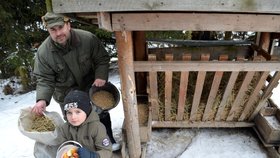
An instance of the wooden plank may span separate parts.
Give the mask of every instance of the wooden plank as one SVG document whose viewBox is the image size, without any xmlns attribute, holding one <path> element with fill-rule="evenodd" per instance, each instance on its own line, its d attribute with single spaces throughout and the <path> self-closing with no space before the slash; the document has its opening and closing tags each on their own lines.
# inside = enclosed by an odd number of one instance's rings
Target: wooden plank
<svg viewBox="0 0 280 158">
<path fill-rule="evenodd" d="M 171 120 L 171 108 L 172 100 L 171 102 L 172 96 L 172 76 L 173 72 L 171 71 L 166 71 L 165 74 L 165 120 Z M 166 61 L 172 61 L 173 59 L 173 54 L 166 54 Z"/>
<path fill-rule="evenodd" d="M 245 127 L 253 127 L 255 124 L 252 122 L 237 122 L 219 121 L 208 121 L 204 122 L 200 121 L 153 121 L 152 124 L 152 128 L 202 128 L 206 127 L 207 128 L 211 127 L 216 128 L 228 128 Z"/>
<path fill-rule="evenodd" d="M 159 120 L 159 111 L 158 94 L 158 88 L 157 84 L 158 86 L 157 77 L 157 72 L 153 71 L 151 72 L 149 72 L 149 80 L 150 92 L 149 96 L 150 94 L 150 99 L 152 110 L 151 109 L 152 113 L 152 120 Z M 157 60 L 156 59 L 156 55 L 152 54 L 151 53 L 148 57 L 148 60 L 153 61 Z"/>
<path fill-rule="evenodd" d="M 187 71 L 183 71 L 181 72 L 180 81 L 179 98 L 178 102 L 177 119 L 178 121 L 179 119 L 179 121 L 183 119 L 184 111 L 186 109 L 184 109 L 186 101 L 186 96 L 187 92 L 188 82 L 189 72 Z M 190 61 L 191 59 L 191 55 L 189 54 L 184 54 L 183 56 L 183 60 L 186 61 Z"/>
<path fill-rule="evenodd" d="M 270 107 L 274 108 L 279 109 L 278 105 L 270 98 L 268 98 L 268 100 Z"/>
<path fill-rule="evenodd" d="M 195 90 L 193 98 L 191 112 L 190 116 L 190 120 L 194 121 L 198 119 L 196 118 L 199 106 L 202 93 L 204 83 L 206 75 L 206 71 L 199 71 L 197 77 L 196 83 Z M 204 61 L 209 60 L 210 56 L 209 54 L 204 54 L 201 56 L 201 60 Z"/>
<path fill-rule="evenodd" d="M 118 60 L 120 75 L 120 79 L 122 82 L 121 86 L 122 92 L 123 104 L 125 120 L 125 126 L 127 133 L 128 148 L 129 152 L 129 157 L 134 158 L 139 158 L 141 154 L 141 149 L 139 129 L 138 112 L 136 93 L 135 86 L 135 78 L 133 68 L 133 48 L 132 33 L 130 32 L 115 32 L 116 37 L 117 41 L 118 55 Z"/>
<path fill-rule="evenodd" d="M 127 140 L 127 137 L 125 127 L 125 121 L 124 119 L 122 126 L 122 134 L 121 132 L 122 136 L 122 141 L 123 139 L 121 146 L 121 155 L 122 157 L 120 158 L 129 158 L 127 147 L 127 142 L 126 144 Z"/>
<path fill-rule="evenodd" d="M 280 15 L 262 14 L 238 14 L 216 13 L 185 13 L 168 13 L 112 13 L 112 26 L 113 30 L 119 31 L 126 30 L 145 30 L 150 31 L 154 30 L 156 31 L 161 30 L 165 31 L 174 30 L 180 30 L 203 31 L 245 31 L 268 32 L 280 32 Z"/>
<path fill-rule="evenodd" d="M 162 43 L 173 44 L 183 46 L 190 46 L 189 51 L 192 51 L 192 47 L 200 47 L 194 50 L 195 51 L 203 49 L 205 49 L 201 52 L 205 53 L 207 51 L 211 54 L 216 52 L 217 51 L 225 51 L 220 49 L 226 49 L 225 52 L 226 50 L 227 56 L 229 52 L 230 53 L 234 52 L 235 53 L 240 53 L 238 52 L 249 48 L 245 46 L 248 46 L 252 44 L 252 42 L 251 41 L 243 40 L 218 40 L 195 40 L 175 39 L 162 39 L 156 38 L 158 39 L 148 39 L 149 42 Z M 160 48 L 156 47 L 158 48 L 148 48 L 152 50 L 155 49 L 160 49 L 164 50 L 173 49 L 183 49 L 187 50 L 189 48 L 187 47 L 176 47 L 164 48 Z M 230 47 L 234 49 L 228 49 L 226 48 Z M 241 49 L 238 51 L 236 51 L 236 49 Z M 231 47 L 234 46 L 236 47 Z M 212 49 L 215 48 L 214 50 Z"/>
<path fill-rule="evenodd" d="M 215 121 L 220 121 L 222 118 L 222 114 L 223 116 L 224 111 L 228 98 L 230 95 L 234 86 L 236 80 L 238 76 L 239 72 L 232 72 L 227 85 L 224 93 L 220 104 L 215 118 Z"/>
<path fill-rule="evenodd" d="M 267 96 L 267 98 L 260 100 L 259 100 L 258 104 L 255 108 L 252 114 L 249 118 L 249 121 L 253 121 L 255 117 L 263 107 L 267 107 L 268 105 L 268 103 L 267 99 L 272 95 L 271 92 L 269 96 Z"/>
<path fill-rule="evenodd" d="M 166 0 L 121 0 L 117 1 L 107 0 L 66 0 L 52 0 L 52 6 L 54 12 L 62 13 L 69 12 L 97 12 L 110 11 L 114 12 L 121 11 L 190 11 L 192 12 L 196 11 L 217 12 L 235 12 L 256 13 L 260 12 L 265 13 L 280 13 L 280 2 L 277 0 L 253 0 L 249 1 L 239 0 L 206 0 L 177 0 L 175 4 L 174 1 Z"/>
<path fill-rule="evenodd" d="M 211 88 L 206 105 L 206 107 L 203 114 L 203 119 L 201 120 L 206 121 L 210 119 L 211 119 L 210 116 L 215 99 L 216 99 L 219 88 L 220 83 L 223 75 L 223 72 L 221 71 L 216 71 L 214 76 L 213 81 Z M 225 61 L 228 60 L 228 56 L 226 55 L 222 55 L 219 60 L 221 61 Z"/>
<path fill-rule="evenodd" d="M 141 31 L 136 31 L 134 32 L 133 33 L 133 39 L 134 43 L 133 47 L 134 51 L 134 60 L 137 61 L 146 61 L 148 57 L 147 58 L 146 47 L 146 41 L 145 32 Z M 147 89 L 147 73 L 143 72 L 135 72 L 135 76 L 136 88 L 137 97 L 140 96 L 147 96 L 146 87 Z"/>
<path fill-rule="evenodd" d="M 78 17 L 81 17 L 87 19 L 98 19 L 98 14 L 100 13 L 93 14 L 95 13 L 76 13 L 77 18 Z"/>
<path fill-rule="evenodd" d="M 148 109 L 148 116 L 146 116 L 147 118 L 147 122 L 141 124 L 140 122 L 140 136 L 141 144 L 145 143 L 149 141 L 150 141 L 152 129 L 151 130 L 152 117 L 151 112 L 151 108 L 149 105 Z M 138 106 L 144 106 L 140 104 L 139 104 Z M 147 106 L 148 106 L 148 105 L 144 105 Z"/>
<path fill-rule="evenodd" d="M 271 147 L 279 145 L 279 143 L 267 143 L 267 142 L 264 138 L 265 135 L 263 135 L 259 132 L 263 129 L 260 130 L 256 127 L 257 125 L 261 123 L 262 122 L 259 122 L 255 121 L 256 126 L 254 127 L 253 128 L 258 137 L 261 141 L 261 142 L 263 145 L 263 146 L 267 148 L 267 147 Z"/>
<path fill-rule="evenodd" d="M 280 78 L 280 73 L 278 70 L 273 76 L 273 77 L 264 91 L 264 93 L 262 97 L 262 99 L 267 98 L 267 97 L 278 84 L 278 82 Z"/>
<path fill-rule="evenodd" d="M 143 143 L 145 144 L 142 144 L 142 151 L 141 158 L 146 158 L 147 147 L 147 143 Z"/>
<path fill-rule="evenodd" d="M 250 53 L 252 50 L 249 45 L 245 45 L 241 44 L 241 46 L 237 44 L 237 45 L 233 44 L 226 46 L 217 46 L 219 42 L 220 43 L 225 42 L 227 41 L 213 40 L 183 40 L 181 41 L 175 40 L 174 44 L 177 44 L 183 47 L 162 48 L 149 48 L 148 51 L 151 54 L 155 54 L 159 55 L 158 57 L 162 56 L 168 52 L 172 52 L 174 56 L 174 59 L 181 60 L 183 52 L 187 52 L 192 55 L 192 61 L 196 61 L 200 60 L 201 53 L 202 54 L 206 52 L 210 54 L 211 54 L 210 59 L 211 60 L 218 60 L 220 55 L 224 55 L 225 51 L 229 58 L 229 60 L 236 59 L 237 56 L 241 55 L 246 56 L 250 56 Z M 174 43 L 173 42 L 166 42 L 162 42 L 165 43 Z M 215 44 L 211 43 L 216 43 L 216 46 Z"/>
<path fill-rule="evenodd" d="M 261 77 L 258 79 L 256 87 L 255 86 L 254 90 L 250 96 L 247 103 L 246 103 L 244 107 L 245 107 L 239 119 L 237 120 L 242 121 L 244 121 L 244 118 L 245 120 L 247 116 L 251 117 L 248 114 L 251 112 L 249 111 L 253 109 L 252 108 L 259 98 L 258 97 L 261 90 L 264 85 L 265 85 L 266 79 L 268 76 L 270 72 L 265 71 L 267 72 L 262 72 Z"/>
<path fill-rule="evenodd" d="M 64 15 L 69 17 L 70 19 L 74 21 L 83 23 L 89 25 L 91 24 L 98 25 L 98 14 L 100 13 L 65 13 Z"/>
<path fill-rule="evenodd" d="M 112 28 L 111 16 L 110 13 L 106 12 L 99 12 L 101 13 L 97 13 L 98 20 L 98 24 L 99 28 L 104 29 L 108 31 L 113 31 Z"/>
<path fill-rule="evenodd" d="M 248 71 L 246 75 L 238 92 L 236 97 L 235 98 L 234 102 L 232 104 L 229 114 L 227 118 L 227 121 L 233 121 L 234 117 L 236 117 L 236 115 L 240 109 L 238 108 L 240 107 L 242 102 L 244 101 L 244 97 L 246 92 L 248 89 L 249 84 L 250 84 L 255 73 L 254 71 Z"/>
<path fill-rule="evenodd" d="M 150 141 L 148 139 L 148 131 L 149 131 L 148 127 L 144 126 L 139 125 L 141 126 L 139 127 L 140 131 L 139 134 L 140 132 L 140 138 L 141 144 L 145 142 L 146 142 Z"/>
<path fill-rule="evenodd" d="M 216 118 L 225 119 L 226 119 L 226 118 L 229 113 L 230 112 L 224 111 L 226 106 L 228 102 L 229 97 L 233 94 L 232 93 L 234 86 L 236 83 L 237 78 L 236 78 L 235 77 L 234 75 L 233 78 L 235 78 L 234 80 L 231 80 L 231 78 L 232 76 L 230 76 L 230 80 L 229 78 L 228 84 L 224 93 L 227 93 L 223 95 L 225 96 L 226 95 L 227 97 L 222 99 L 220 106 L 217 113 Z M 243 56 L 237 56 L 237 61 L 244 61 L 245 59 L 245 57 Z M 230 74 L 233 75 L 234 72 L 233 72 Z M 236 76 L 236 77 L 238 77 L 238 75 Z M 229 91 L 226 90 L 231 90 Z M 229 85 L 230 83 L 230 87 Z M 236 100 L 236 97 L 235 98 Z M 219 111 L 220 110 L 222 111 Z"/>
<path fill-rule="evenodd" d="M 257 79 L 256 83 L 255 81 L 256 85 L 252 85 L 255 87 L 252 87 L 253 91 L 249 97 L 247 102 L 245 103 L 243 112 L 241 114 L 238 120 L 241 121 L 247 117 L 248 118 L 250 114 L 251 112 L 252 114 L 253 107 L 260 99 L 260 95 L 262 90 L 265 86 L 265 82 L 268 81 L 269 73 L 271 72 L 265 71 L 267 72 L 262 72 L 259 76 L 255 76 L 259 78 Z M 265 57 L 261 55 L 257 56 L 254 56 L 254 61 L 266 61 Z M 259 73 L 261 72 L 256 72 L 256 74 Z M 257 47 L 253 48 L 254 49 Z M 254 46 L 256 46 L 255 44 Z"/>
<path fill-rule="evenodd" d="M 251 44 L 251 46 L 250 47 L 257 52 L 258 55 L 262 55 L 266 60 L 271 60 L 271 56 L 267 51 L 255 44 Z"/>
<path fill-rule="evenodd" d="M 134 64 L 134 71 L 137 72 L 159 71 L 212 71 L 280 71 L 280 63 L 275 61 L 268 61 L 264 62 L 260 61 L 228 61 L 224 62 L 214 61 L 187 61 L 189 62 L 181 61 L 168 62 L 166 61 L 135 61 Z"/>
<path fill-rule="evenodd" d="M 268 147 L 266 148 L 267 150 L 268 156 L 271 158 L 280 158 L 279 149 L 278 149 L 277 151 L 276 146 L 272 147 Z M 279 146 L 277 147 L 279 148 Z"/>
<path fill-rule="evenodd" d="M 147 133 L 148 131 L 147 136 L 149 142 L 151 138 L 152 128 L 152 115 L 151 106 L 149 106 L 149 113 L 147 127 L 148 130 Z"/>
<path fill-rule="evenodd" d="M 266 52 L 270 52 L 271 42 L 271 33 L 267 32 L 263 32 L 261 33 L 260 44 L 259 42 L 260 47 L 266 51 Z"/>
</svg>

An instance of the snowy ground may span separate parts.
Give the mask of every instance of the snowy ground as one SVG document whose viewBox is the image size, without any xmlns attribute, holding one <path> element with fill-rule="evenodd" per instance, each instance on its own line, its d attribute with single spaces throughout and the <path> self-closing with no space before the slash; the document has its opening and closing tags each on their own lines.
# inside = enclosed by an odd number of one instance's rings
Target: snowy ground
<svg viewBox="0 0 280 158">
<path fill-rule="evenodd" d="M 253 131 L 248 129 L 159 129 L 157 130 L 153 130 L 152 135 L 152 140 L 148 143 L 147 158 L 156 158 L 160 157 L 169 158 L 217 158 L 264 158 L 268 158 L 265 150 Z M 1 91 L 0 110 L 0 134 L 2 137 L 2 142 L 0 145 L 1 157 L 6 158 L 10 158 L 14 157 L 19 158 L 30 158 L 34 157 L 33 154 L 34 141 L 25 136 L 19 132 L 17 125 L 20 109 L 35 105 L 35 90 L 26 94 L 20 95 L 10 95 L 4 96 Z M 117 107 L 110 111 L 114 134 L 117 140 L 121 141 L 121 127 L 124 119 L 122 103 L 120 103 Z M 118 87 L 120 88 L 120 81 L 116 71 L 111 75 L 109 80 Z M 47 108 L 48 111 L 56 111 L 60 113 L 60 109 L 56 102 L 52 100 L 50 105 Z M 273 92 L 275 93 L 272 97 L 277 104 L 279 105 L 275 96 L 280 93 L 280 89 L 278 88 Z"/>
</svg>

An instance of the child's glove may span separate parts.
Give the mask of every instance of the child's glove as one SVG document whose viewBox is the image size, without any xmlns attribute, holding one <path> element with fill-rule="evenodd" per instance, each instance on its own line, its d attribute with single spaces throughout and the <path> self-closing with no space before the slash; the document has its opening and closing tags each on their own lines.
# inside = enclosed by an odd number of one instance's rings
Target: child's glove
<svg viewBox="0 0 280 158">
<path fill-rule="evenodd" d="M 98 154 L 96 152 L 92 152 L 87 149 L 83 147 L 82 147 L 78 149 L 78 154 L 80 158 L 99 158 Z"/>
</svg>

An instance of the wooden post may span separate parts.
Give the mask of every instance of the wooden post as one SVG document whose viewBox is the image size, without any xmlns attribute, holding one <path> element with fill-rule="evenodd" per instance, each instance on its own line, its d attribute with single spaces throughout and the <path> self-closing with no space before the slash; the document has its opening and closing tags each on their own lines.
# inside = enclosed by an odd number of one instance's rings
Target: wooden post
<svg viewBox="0 0 280 158">
<path fill-rule="evenodd" d="M 143 31 L 135 31 L 133 32 L 134 50 L 134 60 L 137 61 L 145 61 L 147 60 L 146 47 L 146 41 L 145 32 Z M 145 72 L 135 72 L 135 76 L 136 88 L 137 96 L 147 96 L 147 90 L 146 92 L 147 86 L 147 76 Z"/>
<path fill-rule="evenodd" d="M 171 108 L 172 100 L 171 102 L 172 96 L 172 79 L 173 71 L 165 71 L 165 90 L 164 88 L 165 94 L 165 121 L 170 121 L 171 119 Z M 173 54 L 166 54 L 165 56 L 165 60 L 168 61 L 172 61 L 173 59 Z"/>
<path fill-rule="evenodd" d="M 134 67 L 133 62 L 133 48 L 132 31 L 128 31 L 118 32 L 120 31 L 116 32 L 115 31 L 117 47 L 118 55 L 118 62 L 120 74 L 121 85 L 121 89 L 123 101 L 124 114 L 125 118 L 125 127 L 127 136 L 127 140 L 129 155 L 130 158 L 140 158 L 141 154 L 141 149 L 139 129 L 138 113 L 137 104 L 135 85 Z"/>
<path fill-rule="evenodd" d="M 270 40 L 270 33 L 268 32 L 262 32 L 261 35 L 260 39 L 260 43 L 259 44 L 261 48 L 268 52 L 270 52 L 271 41 Z"/>
</svg>

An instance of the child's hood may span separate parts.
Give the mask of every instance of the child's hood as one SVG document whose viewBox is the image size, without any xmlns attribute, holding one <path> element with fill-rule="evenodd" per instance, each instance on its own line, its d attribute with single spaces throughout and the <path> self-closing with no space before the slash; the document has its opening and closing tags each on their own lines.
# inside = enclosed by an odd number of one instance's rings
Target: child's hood
<svg viewBox="0 0 280 158">
<path fill-rule="evenodd" d="M 99 116 L 96 112 L 92 110 L 88 117 L 87 118 L 84 123 L 87 123 L 95 121 L 100 121 Z"/>
</svg>

